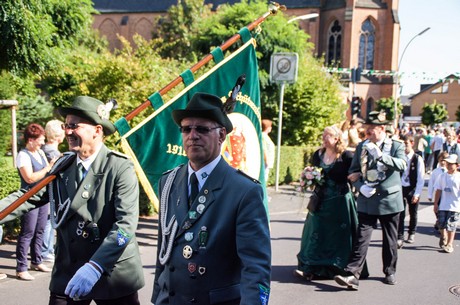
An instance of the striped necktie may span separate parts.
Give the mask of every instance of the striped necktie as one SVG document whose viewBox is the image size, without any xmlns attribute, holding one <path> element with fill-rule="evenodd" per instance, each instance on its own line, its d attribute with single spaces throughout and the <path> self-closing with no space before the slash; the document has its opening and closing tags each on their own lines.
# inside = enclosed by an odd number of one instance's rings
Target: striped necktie
<svg viewBox="0 0 460 305">
<path fill-rule="evenodd" d="M 77 183 L 79 186 L 81 182 L 84 178 L 86 173 L 86 171 L 82 163 L 80 162 L 77 166 Z"/>
</svg>

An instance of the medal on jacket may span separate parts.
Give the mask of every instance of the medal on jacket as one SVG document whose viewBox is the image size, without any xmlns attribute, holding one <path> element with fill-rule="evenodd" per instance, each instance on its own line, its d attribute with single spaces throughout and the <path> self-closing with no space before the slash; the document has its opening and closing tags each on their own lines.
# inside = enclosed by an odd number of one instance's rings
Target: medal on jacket
<svg viewBox="0 0 460 305">
<path fill-rule="evenodd" d="M 206 247 L 207 242 L 208 238 L 208 233 L 207 228 L 206 226 L 202 226 L 200 231 L 198 235 L 198 237 L 199 245 L 200 249 L 205 249 Z"/>
<path fill-rule="evenodd" d="M 193 248 L 192 250 L 191 246 L 187 245 L 185 247 L 184 245 L 183 252 L 183 256 L 185 259 L 189 259 L 191 258 L 193 253 Z"/>
</svg>

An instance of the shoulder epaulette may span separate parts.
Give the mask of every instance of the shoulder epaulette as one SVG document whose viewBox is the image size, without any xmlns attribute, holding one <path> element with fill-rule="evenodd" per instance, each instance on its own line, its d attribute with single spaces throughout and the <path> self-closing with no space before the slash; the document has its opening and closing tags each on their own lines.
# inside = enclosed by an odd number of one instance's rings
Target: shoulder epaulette
<svg viewBox="0 0 460 305">
<path fill-rule="evenodd" d="M 129 156 L 120 152 L 112 150 L 110 150 L 109 154 L 113 154 L 119 157 L 126 159 L 132 159 Z"/>
<path fill-rule="evenodd" d="M 238 168 L 237 172 L 245 177 L 258 184 L 260 184 L 260 181 L 250 176 L 244 172 L 239 169 Z"/>
<path fill-rule="evenodd" d="M 173 171 L 175 168 L 171 168 L 173 169 L 170 169 L 162 173 L 162 175 L 166 175 Z M 179 168 L 183 166 L 185 164 L 181 164 L 176 167 L 177 168 Z"/>
</svg>

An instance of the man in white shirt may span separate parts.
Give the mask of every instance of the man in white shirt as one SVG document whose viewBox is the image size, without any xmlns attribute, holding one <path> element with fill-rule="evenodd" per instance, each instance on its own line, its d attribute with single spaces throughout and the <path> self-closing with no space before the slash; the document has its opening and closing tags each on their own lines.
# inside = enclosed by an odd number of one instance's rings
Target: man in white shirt
<svg viewBox="0 0 460 305">
<path fill-rule="evenodd" d="M 404 209 L 400 214 L 398 230 L 398 247 L 399 249 L 403 247 L 404 233 L 404 223 L 406 206 L 409 205 L 409 213 L 410 219 L 409 223 L 407 243 L 414 243 L 417 223 L 417 218 L 420 196 L 424 183 L 425 165 L 422 157 L 414 152 L 413 145 L 414 147 L 414 137 L 407 135 L 403 138 L 405 145 L 405 150 L 407 166 L 401 177 L 401 182 L 403 189 L 403 199 Z"/>
<path fill-rule="evenodd" d="M 433 152 L 433 171 L 437 166 L 438 158 L 439 154 L 442 150 L 442 148 L 445 138 L 444 140 L 443 130 L 439 127 L 436 131 L 435 135 L 432 139 L 430 145 L 431 148 Z"/>
</svg>

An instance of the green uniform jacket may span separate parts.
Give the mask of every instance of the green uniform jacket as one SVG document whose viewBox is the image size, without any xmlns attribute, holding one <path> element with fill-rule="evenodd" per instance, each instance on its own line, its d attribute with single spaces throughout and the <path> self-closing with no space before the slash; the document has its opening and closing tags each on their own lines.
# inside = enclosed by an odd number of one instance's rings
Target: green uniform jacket
<svg viewBox="0 0 460 305">
<path fill-rule="evenodd" d="M 174 239 L 169 260 L 163 265 L 157 260 L 152 301 L 155 305 L 177 305 L 194 304 L 205 305 L 214 304 L 267 305 L 270 283 L 271 255 L 270 239 L 267 215 L 263 202 L 263 190 L 259 184 L 233 168 L 222 159 L 209 176 L 192 205 L 188 208 L 188 166 L 182 166 L 177 173 L 173 182 L 168 200 L 167 224 L 174 214 L 178 222 L 178 229 Z M 160 179 L 160 199 L 163 195 L 167 174 Z M 158 251 L 163 241 L 160 218 L 158 245 Z M 186 254 L 188 248 L 193 250 L 190 256 Z"/>
<path fill-rule="evenodd" d="M 381 162 L 388 168 L 385 172 L 386 178 L 383 180 L 376 186 L 376 193 L 368 199 L 360 193 L 357 199 L 357 211 L 371 215 L 385 215 L 400 212 L 404 209 L 403 202 L 401 180 L 401 174 L 405 169 L 407 165 L 405 159 L 405 145 L 401 142 L 386 138 L 385 141 L 392 141 L 391 149 L 389 155 L 383 154 Z M 363 146 L 368 141 L 362 141 L 357 147 L 349 171 L 349 173 L 361 172 L 361 164 L 360 164 Z M 362 177 L 353 184 L 358 192 L 364 182 Z"/>
<path fill-rule="evenodd" d="M 57 229 L 57 237 L 55 253 L 56 257 L 50 284 L 50 291 L 58 294 L 63 295 L 68 282 L 80 267 L 90 260 L 94 261 L 103 268 L 104 272 L 89 294 L 81 299 L 114 299 L 134 293 L 144 286 L 144 280 L 141 260 L 135 234 L 138 222 L 138 215 L 139 195 L 138 182 L 132 162 L 122 155 L 109 150 L 103 145 L 85 178 L 77 189 L 76 180 L 76 160 L 65 170 L 59 173 L 55 181 L 55 187 L 59 188 L 61 203 L 70 198 L 71 206 L 61 225 Z M 42 201 L 48 202 L 47 192 L 41 191 L 5 218 L 3 222 L 13 219 L 36 207 Z M 0 201 L 0 209 L 4 208 L 25 192 L 19 190 Z M 58 204 L 58 192 L 54 191 L 54 204 Z"/>
</svg>

